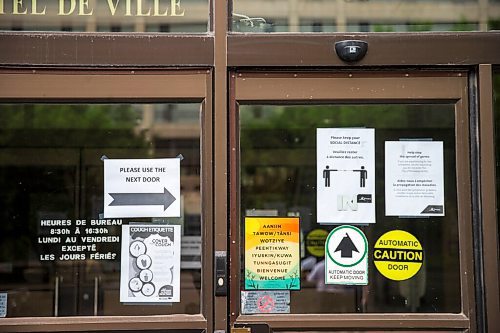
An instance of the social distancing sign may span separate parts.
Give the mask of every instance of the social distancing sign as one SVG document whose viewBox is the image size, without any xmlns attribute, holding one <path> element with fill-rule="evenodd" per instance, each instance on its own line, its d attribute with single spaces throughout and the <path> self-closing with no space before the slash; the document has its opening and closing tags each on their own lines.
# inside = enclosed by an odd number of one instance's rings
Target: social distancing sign
<svg viewBox="0 0 500 333">
<path fill-rule="evenodd" d="M 389 279 L 399 281 L 410 279 L 421 269 L 423 263 L 424 255 L 423 247 L 417 238 L 408 232 L 400 230 L 393 230 L 384 234 L 376 241 L 373 252 L 374 264 L 378 271 L 384 276 Z"/>
<path fill-rule="evenodd" d="M 375 129 L 371 128 L 317 128 L 316 146 L 317 182 L 317 222 L 321 224 L 362 224 L 375 223 L 376 218 L 375 199 Z"/>
</svg>

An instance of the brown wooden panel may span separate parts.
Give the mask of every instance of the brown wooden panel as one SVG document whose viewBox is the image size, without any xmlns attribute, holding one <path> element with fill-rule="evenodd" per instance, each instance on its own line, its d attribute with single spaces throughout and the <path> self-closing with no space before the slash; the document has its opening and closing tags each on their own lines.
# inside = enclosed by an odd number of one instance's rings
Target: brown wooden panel
<svg viewBox="0 0 500 333">
<path fill-rule="evenodd" d="M 24 318 L 20 319 L 14 318 L 2 318 L 1 332 L 25 332 L 36 331 L 43 327 L 43 330 L 49 332 L 58 332 L 79 331 L 86 332 L 91 331 L 112 329 L 117 330 L 131 330 L 158 329 L 168 327 L 172 329 L 197 329 L 202 330 L 206 329 L 207 324 L 205 318 L 201 315 L 176 315 L 172 317 L 160 316 L 137 316 L 121 317 L 117 316 L 113 317 L 81 317 L 59 318 Z"/>
<path fill-rule="evenodd" d="M 435 77 L 431 79 L 427 77 L 413 76 L 419 74 L 402 74 L 390 76 L 373 76 L 362 73 L 351 74 L 347 73 L 328 76 L 297 73 L 288 75 L 271 73 L 263 77 L 255 76 L 251 73 L 238 74 L 236 81 L 237 85 L 236 96 L 237 101 L 268 101 L 272 100 L 293 101 L 355 100 L 362 98 L 379 101 L 384 100 L 449 99 L 456 99 L 461 98 L 466 81 L 465 77 L 458 79 L 454 77 Z M 462 76 L 461 72 L 455 75 Z"/>
<path fill-rule="evenodd" d="M 22 33 L 2 32 L 0 36 L 0 64 L 9 65 L 58 65 L 101 66 L 105 65 L 120 66 L 130 65 L 139 66 L 165 65 L 172 66 L 211 66 L 213 62 L 213 37 L 206 35 L 195 36 L 191 35 L 143 34 L 117 34 L 101 33 L 97 34 L 39 33 Z"/>
<path fill-rule="evenodd" d="M 496 163 L 495 154 L 495 123 L 492 96 L 492 67 L 489 65 L 481 65 L 479 68 L 479 83 L 480 137 L 481 145 L 480 150 L 481 162 L 481 197 L 483 221 L 483 245 L 484 275 L 486 306 L 486 320 L 488 331 L 493 332 L 500 332 L 500 319 L 498 315 L 500 312 L 500 299 L 498 250 L 498 232 L 497 199 L 495 173 L 495 167 Z"/>
<path fill-rule="evenodd" d="M 227 120 L 228 116 L 227 73 L 227 45 L 228 17 L 229 15 L 228 6 L 232 1 L 227 1 L 213 0 L 214 9 L 212 19 L 213 19 L 214 41 L 215 45 L 214 54 L 214 87 L 213 100 L 214 104 L 213 125 L 214 172 L 213 176 L 214 184 L 214 222 L 215 222 L 213 238 L 214 246 L 214 251 L 225 251 L 229 255 L 227 245 L 228 229 L 227 225 L 228 215 L 228 181 L 229 181 L 227 165 L 228 155 L 228 149 L 227 145 L 228 139 Z M 217 296 L 214 300 L 214 330 L 226 330 L 228 313 L 227 312 L 229 298 L 226 296 Z M 229 283 L 229 277 L 226 273 L 226 287 Z"/>
<path fill-rule="evenodd" d="M 233 34 L 228 37 L 228 66 L 347 66 L 400 65 L 466 65 L 484 63 L 500 63 L 500 32 L 490 32 L 486 33 L 410 33 L 330 34 Z M 367 55 L 359 63 L 347 64 L 341 61 L 337 56 L 334 49 L 335 42 L 350 39 L 359 39 L 369 43 Z"/>
<path fill-rule="evenodd" d="M 152 75 L 135 71 L 131 71 L 106 75 L 86 73 L 69 72 L 65 75 L 33 71 L 33 73 L 14 74 L 10 73 L 0 74 L 0 98 L 11 99 L 105 99 L 117 98 L 126 99 L 141 98 L 164 99 L 168 98 L 183 99 L 203 99 L 206 94 L 206 83 L 205 76 L 194 73 L 178 73 L 170 75 Z"/>
<path fill-rule="evenodd" d="M 369 328 L 382 329 L 391 329 L 403 328 L 436 329 L 443 328 L 464 330 L 469 328 L 469 321 L 463 314 L 406 314 L 403 316 L 396 314 L 365 314 L 361 315 L 353 314 L 320 315 L 300 314 L 295 314 L 285 315 L 281 315 L 246 315 L 238 317 L 238 322 L 245 323 L 257 323 L 267 322 L 272 329 L 280 329 L 294 328 L 298 326 L 310 329 L 325 327 L 338 329 L 345 328 L 365 329 Z"/>
</svg>

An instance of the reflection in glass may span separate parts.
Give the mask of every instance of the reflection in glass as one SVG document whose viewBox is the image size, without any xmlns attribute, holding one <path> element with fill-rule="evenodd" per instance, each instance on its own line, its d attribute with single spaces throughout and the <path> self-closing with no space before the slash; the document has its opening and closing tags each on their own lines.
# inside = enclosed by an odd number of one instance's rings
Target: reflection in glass
<svg viewBox="0 0 500 333">
<path fill-rule="evenodd" d="M 46 0 L 28 1 L 1 1 L 0 12 L 0 31 L 45 31 L 88 32 L 159 32 L 182 33 L 204 33 L 208 31 L 209 9 L 209 0 L 90 0 L 86 1 L 76 0 Z"/>
<path fill-rule="evenodd" d="M 8 294 L 7 317 L 98 315 L 141 315 L 180 313 L 200 314 L 201 264 L 200 127 L 200 104 L 2 104 L 0 110 L 0 219 L 0 291 Z M 120 241 L 95 242 L 99 254 L 117 254 L 111 258 L 90 257 L 91 251 L 60 251 L 68 237 L 75 237 L 76 219 L 87 219 L 87 226 L 80 229 L 82 234 L 90 237 L 121 236 L 120 225 L 90 226 L 90 220 L 103 218 L 103 154 L 109 158 L 173 158 L 180 154 L 184 156 L 181 166 L 181 218 L 122 219 L 123 225 L 133 222 L 182 224 L 182 239 L 189 241 L 191 250 L 181 258 L 181 302 L 170 305 L 124 305 L 119 302 L 120 272 Z M 71 220 L 71 225 L 47 226 L 53 220 Z M 79 237 L 77 245 L 86 245 Z"/>
<path fill-rule="evenodd" d="M 496 1 L 483 2 L 476 0 L 440 0 L 436 1 L 426 0 L 281 0 L 274 1 L 258 0 L 233 0 L 233 9 L 232 31 L 261 33 L 272 32 L 408 32 L 431 31 L 483 31 L 499 29 L 500 15 L 500 2 Z"/>
<path fill-rule="evenodd" d="M 455 118 L 453 105 L 362 105 L 282 106 L 242 105 L 240 109 L 240 155 L 241 217 L 255 215 L 300 216 L 302 240 L 302 289 L 291 293 L 291 313 L 352 313 L 356 312 L 377 313 L 404 312 L 432 313 L 437 312 L 460 312 L 461 308 L 455 161 Z M 321 242 L 335 226 L 318 224 L 316 216 L 316 128 L 338 128 L 358 128 L 363 127 L 375 129 L 375 180 L 376 224 L 360 227 L 368 238 L 369 252 L 368 286 L 357 286 L 325 285 L 324 253 Z M 445 197 L 446 217 L 406 218 L 385 216 L 384 186 L 384 141 L 396 141 L 403 138 L 444 141 Z M 423 268 L 412 278 L 405 281 L 392 281 L 381 275 L 374 266 L 371 254 L 375 242 L 383 233 L 397 229 L 412 233 L 423 245 L 425 254 Z"/>
</svg>

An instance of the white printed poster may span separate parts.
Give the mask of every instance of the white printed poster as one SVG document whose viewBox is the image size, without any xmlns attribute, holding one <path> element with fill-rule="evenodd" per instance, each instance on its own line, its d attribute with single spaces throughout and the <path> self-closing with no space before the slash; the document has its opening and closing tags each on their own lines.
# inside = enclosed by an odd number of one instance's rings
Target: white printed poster
<svg viewBox="0 0 500 333">
<path fill-rule="evenodd" d="M 444 178 L 443 141 L 386 141 L 385 146 L 385 201 L 386 216 L 444 216 Z"/>
<path fill-rule="evenodd" d="M 180 158 L 161 158 L 159 159 L 104 159 L 104 218 L 155 217 L 180 217 Z"/>
<path fill-rule="evenodd" d="M 120 291 L 120 302 L 129 303 L 161 303 L 180 302 L 180 270 L 181 244 L 180 233 L 181 229 L 179 225 L 167 225 L 135 224 L 122 226 L 121 268 Z"/>
<path fill-rule="evenodd" d="M 317 128 L 317 213 L 318 223 L 329 224 L 358 224 L 375 223 L 375 146 L 374 139 L 375 133 L 374 129 L 364 128 Z"/>
</svg>

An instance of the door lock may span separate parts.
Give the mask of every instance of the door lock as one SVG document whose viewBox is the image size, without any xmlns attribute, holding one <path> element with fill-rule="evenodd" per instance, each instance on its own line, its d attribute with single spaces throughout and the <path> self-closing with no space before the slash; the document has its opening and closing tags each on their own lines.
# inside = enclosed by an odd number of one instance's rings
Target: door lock
<svg viewBox="0 0 500 333">
<path fill-rule="evenodd" d="M 226 251 L 215 251 L 215 285 L 214 287 L 215 291 L 215 296 L 227 296 L 227 258 Z"/>
</svg>

